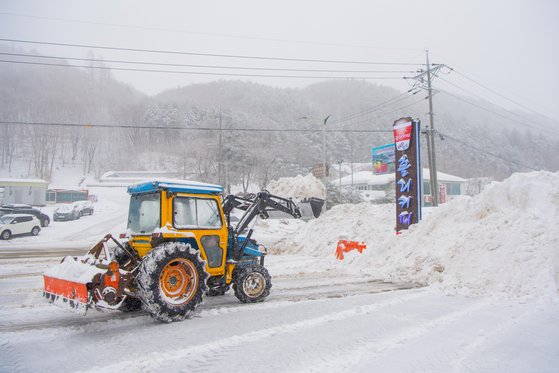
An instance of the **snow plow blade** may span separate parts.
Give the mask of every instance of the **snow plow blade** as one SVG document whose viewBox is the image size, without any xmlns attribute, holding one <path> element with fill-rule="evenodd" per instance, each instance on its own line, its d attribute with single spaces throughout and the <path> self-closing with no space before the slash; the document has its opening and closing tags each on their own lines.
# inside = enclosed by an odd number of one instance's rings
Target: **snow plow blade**
<svg viewBox="0 0 559 373">
<path fill-rule="evenodd" d="M 103 239 L 91 248 L 87 254 L 82 257 L 78 257 L 68 256 L 64 257 L 60 263 L 47 269 L 44 273 L 44 287 L 43 296 L 50 302 L 63 308 L 79 314 L 85 315 L 88 308 L 93 306 L 92 294 L 93 284 L 96 276 L 98 277 L 106 272 L 106 268 L 99 268 L 99 255 L 107 249 L 106 244 L 110 239 L 114 240 L 111 235 L 106 235 Z"/>
<path fill-rule="evenodd" d="M 43 296 L 50 302 L 56 305 L 76 313 L 85 315 L 87 310 L 88 298 L 89 298 L 87 286 L 86 284 L 61 279 L 44 275 L 44 287 Z"/>
<path fill-rule="evenodd" d="M 105 271 L 90 264 L 86 263 L 80 258 L 67 256 L 57 265 L 47 269 L 44 274 L 44 289 L 43 296 L 49 301 L 56 305 L 73 312 L 85 315 L 87 309 L 91 303 L 91 297 L 88 285 L 92 282 L 95 275 Z"/>
<path fill-rule="evenodd" d="M 88 308 L 94 308 L 119 309 L 127 297 L 129 285 L 134 277 L 130 272 L 120 267 L 107 243 L 112 240 L 124 253 L 128 250 L 109 234 L 90 249 L 88 253 L 81 257 L 66 256 L 59 264 L 47 269 L 44 273 L 44 289 L 43 296 L 52 303 L 73 312 L 85 315 Z M 135 261 L 128 262 L 135 266 Z M 132 253 L 127 254 L 133 258 Z"/>
</svg>

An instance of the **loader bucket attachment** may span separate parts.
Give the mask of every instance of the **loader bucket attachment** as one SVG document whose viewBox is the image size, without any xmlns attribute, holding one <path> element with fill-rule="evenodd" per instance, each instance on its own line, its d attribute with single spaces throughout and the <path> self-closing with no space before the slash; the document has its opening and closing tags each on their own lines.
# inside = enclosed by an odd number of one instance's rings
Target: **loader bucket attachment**
<svg viewBox="0 0 559 373">
<path fill-rule="evenodd" d="M 321 214 L 324 203 L 323 199 L 311 197 L 312 198 L 306 198 L 301 201 L 298 205 L 303 219 L 309 219 L 318 218 Z"/>
</svg>

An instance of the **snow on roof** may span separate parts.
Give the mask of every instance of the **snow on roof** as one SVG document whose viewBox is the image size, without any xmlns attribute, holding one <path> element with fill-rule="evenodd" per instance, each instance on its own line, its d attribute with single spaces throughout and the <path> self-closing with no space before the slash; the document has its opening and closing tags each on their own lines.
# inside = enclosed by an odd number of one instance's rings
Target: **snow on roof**
<svg viewBox="0 0 559 373">
<path fill-rule="evenodd" d="M 395 179 L 394 173 L 384 174 L 380 175 L 376 175 L 371 171 L 361 171 L 353 174 L 353 184 L 381 185 L 387 184 Z M 440 172 L 437 172 L 438 182 L 465 182 L 468 181 L 460 177 Z M 341 181 L 342 185 L 351 185 L 351 174 L 342 178 Z M 429 169 L 423 167 L 423 179 L 427 181 L 430 177 Z"/>
<path fill-rule="evenodd" d="M 178 179 L 160 178 L 150 180 L 145 180 L 139 183 L 132 184 L 128 188 L 128 192 L 131 193 L 145 192 L 149 190 L 154 190 L 159 188 L 174 189 L 181 191 L 189 191 L 212 194 L 215 193 L 220 193 L 223 191 L 223 187 L 219 185 L 211 184 L 195 181 L 182 180 Z"/>
<path fill-rule="evenodd" d="M 0 178 L 0 187 L 1 185 L 12 184 L 41 184 L 48 185 L 48 182 L 44 180 L 40 179 L 25 179 L 5 178 Z"/>
</svg>

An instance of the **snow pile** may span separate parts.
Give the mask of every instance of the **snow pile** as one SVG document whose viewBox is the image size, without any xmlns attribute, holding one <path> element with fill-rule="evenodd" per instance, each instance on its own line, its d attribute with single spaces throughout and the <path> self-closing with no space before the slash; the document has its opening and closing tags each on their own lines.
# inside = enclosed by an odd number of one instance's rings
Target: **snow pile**
<svg viewBox="0 0 559 373">
<path fill-rule="evenodd" d="M 436 209 L 420 224 L 399 236 L 395 235 L 393 230 L 395 218 L 394 209 L 384 206 L 354 205 L 338 206 L 303 228 L 299 233 L 282 241 L 283 247 L 291 247 L 297 252 L 333 257 L 337 240 L 341 238 L 366 241 L 368 247 L 362 255 L 353 252 L 346 255 L 346 260 L 338 265 L 357 267 L 365 274 L 389 280 L 411 281 L 431 285 L 449 294 L 503 294 L 508 297 L 541 296 L 557 297 L 559 278 L 559 173 L 541 172 L 515 174 L 501 183 L 494 183 L 478 196 L 458 198 Z"/>
<path fill-rule="evenodd" d="M 106 271 L 92 265 L 86 264 L 73 258 L 68 256 L 60 263 L 47 269 L 44 273 L 45 276 L 77 283 L 81 283 L 84 284 L 92 281 L 94 276 L 99 273 L 105 273 Z"/>
<path fill-rule="evenodd" d="M 269 183 L 267 188 L 270 193 L 276 195 L 286 198 L 292 198 L 296 200 L 313 197 L 325 199 L 325 188 L 321 181 L 315 178 L 311 173 L 305 176 L 299 175 L 295 177 L 287 177 L 274 180 Z"/>
<path fill-rule="evenodd" d="M 284 253 L 299 253 L 320 256 L 330 256 L 334 259 L 334 254 L 338 240 L 345 239 L 356 241 L 365 241 L 369 246 L 378 247 L 386 245 L 394 233 L 395 217 L 395 210 L 392 204 L 376 205 L 362 203 L 357 205 L 345 204 L 336 206 L 324 213 L 317 219 L 311 220 L 296 233 L 278 242 L 275 246 L 288 248 Z"/>
</svg>

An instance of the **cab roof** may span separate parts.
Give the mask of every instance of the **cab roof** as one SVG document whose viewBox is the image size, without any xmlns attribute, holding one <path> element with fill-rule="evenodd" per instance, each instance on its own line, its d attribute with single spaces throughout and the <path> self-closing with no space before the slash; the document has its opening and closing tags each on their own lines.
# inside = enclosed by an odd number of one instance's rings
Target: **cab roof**
<svg viewBox="0 0 559 373">
<path fill-rule="evenodd" d="M 129 194 L 134 194 L 147 193 L 165 190 L 173 192 L 180 192 L 198 194 L 207 194 L 216 195 L 223 192 L 223 187 L 218 185 L 210 184 L 194 181 L 167 179 L 158 179 L 152 180 L 145 181 L 129 186 L 127 190 Z"/>
</svg>

